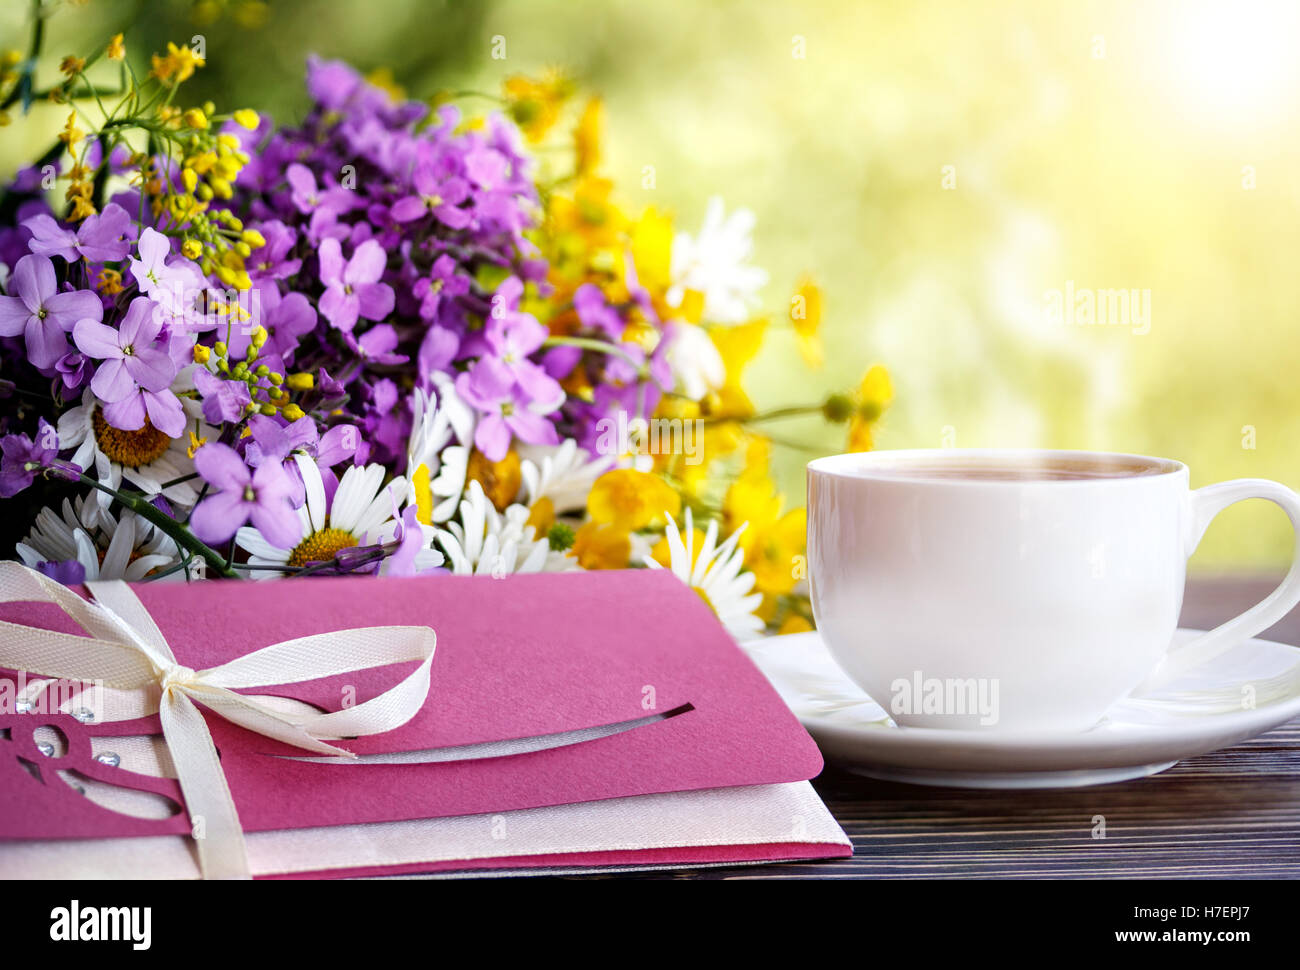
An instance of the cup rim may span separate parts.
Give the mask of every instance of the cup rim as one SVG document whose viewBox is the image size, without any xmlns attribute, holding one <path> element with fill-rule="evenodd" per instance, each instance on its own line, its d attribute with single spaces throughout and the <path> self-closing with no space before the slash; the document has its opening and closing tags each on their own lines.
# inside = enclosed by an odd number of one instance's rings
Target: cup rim
<svg viewBox="0 0 1300 970">
<path fill-rule="evenodd" d="M 1180 461 L 1134 453 L 1067 449 L 1013 448 L 926 448 L 922 449 L 896 449 L 836 454 L 810 460 L 806 466 L 807 473 L 845 479 L 867 480 L 897 484 L 923 484 L 995 487 L 1039 485 L 1054 487 L 1103 486 L 1162 480 L 1169 476 L 1187 473 L 1187 466 Z M 1151 465 L 1154 470 L 1102 478 L 968 479 L 920 474 L 901 476 L 871 475 L 872 470 L 889 467 L 891 462 L 924 459 L 952 460 L 956 456 L 971 459 L 1030 459 L 1135 462 Z"/>
</svg>

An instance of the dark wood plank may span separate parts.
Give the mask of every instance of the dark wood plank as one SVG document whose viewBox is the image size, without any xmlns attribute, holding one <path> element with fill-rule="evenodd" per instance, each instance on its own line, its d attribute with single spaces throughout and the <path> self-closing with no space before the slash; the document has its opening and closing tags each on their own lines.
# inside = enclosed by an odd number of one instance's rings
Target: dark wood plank
<svg viewBox="0 0 1300 970">
<path fill-rule="evenodd" d="M 1300 722 L 1300 717 L 1268 734 L 1226 750 L 1187 760 L 1154 777 L 1092 788 L 1050 791 L 1002 792 L 930 788 L 875 781 L 830 766 L 814 784 L 856 846 L 854 858 L 829 862 L 647 874 L 637 878 L 719 879 L 862 878 L 1300 878 Z M 1192 580 L 1182 615 L 1182 626 L 1208 628 L 1256 603 L 1277 583 L 1277 577 L 1220 576 Z M 1300 610 L 1263 635 L 1269 639 L 1300 645 Z M 1093 838 L 1095 815 L 1105 817 L 1106 838 Z"/>
</svg>

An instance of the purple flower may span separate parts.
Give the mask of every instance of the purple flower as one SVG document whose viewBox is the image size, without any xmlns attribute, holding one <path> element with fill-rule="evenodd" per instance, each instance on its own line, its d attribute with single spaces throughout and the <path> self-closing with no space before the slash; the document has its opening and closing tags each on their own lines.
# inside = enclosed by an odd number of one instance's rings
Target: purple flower
<svg viewBox="0 0 1300 970">
<path fill-rule="evenodd" d="M 246 408 L 251 402 L 251 395 L 247 383 L 241 380 L 223 379 L 201 366 L 195 368 L 193 375 L 195 387 L 203 398 L 202 410 L 205 420 L 214 425 L 219 425 L 225 422 L 236 422 L 244 416 Z"/>
<path fill-rule="evenodd" d="M 369 364 L 392 365 L 403 363 L 409 359 L 406 355 L 393 352 L 400 342 L 395 328 L 387 324 L 379 324 L 366 331 L 359 339 L 354 337 L 352 333 L 345 332 L 344 337 L 349 349 Z"/>
<path fill-rule="evenodd" d="M 286 175 L 291 191 L 291 197 L 294 204 L 302 214 L 311 215 L 319 210 L 331 213 L 336 216 L 348 212 L 353 206 L 354 200 L 352 191 L 341 187 L 334 187 L 321 191 L 311 170 L 299 162 L 289 166 Z"/>
<path fill-rule="evenodd" d="M 46 561 L 38 562 L 35 567 L 38 572 L 66 586 L 75 586 L 84 583 L 86 578 L 86 570 L 84 565 L 76 559 L 56 561 Z"/>
<path fill-rule="evenodd" d="M 324 480 L 328 483 L 333 477 L 332 467 L 354 455 L 359 442 L 359 433 L 354 425 L 338 425 L 320 436 L 314 419 L 304 417 L 285 425 L 268 416 L 256 415 L 249 419 L 250 440 L 245 449 L 245 459 L 250 466 L 257 467 L 266 463 L 279 463 L 293 483 L 292 503 L 298 508 L 305 500 L 305 486 L 294 455 L 302 455 L 315 459 Z"/>
<path fill-rule="evenodd" d="M 394 293 L 391 287 L 379 281 L 386 265 L 386 257 L 382 246 L 374 240 L 368 240 L 358 245 L 351 259 L 345 263 L 338 240 L 325 239 L 319 248 L 320 278 L 326 289 L 319 302 L 320 311 L 333 326 L 344 331 L 351 331 L 359 318 L 379 321 L 388 316 L 394 309 Z"/>
<path fill-rule="evenodd" d="M 157 392 L 169 387 L 176 374 L 176 367 L 166 350 L 167 339 L 158 340 L 162 326 L 154 312 L 155 304 L 146 297 L 136 297 L 131 303 L 117 329 L 89 319 L 78 320 L 73 331 L 73 338 L 79 350 L 87 356 L 101 361 L 91 382 L 91 389 L 100 400 L 109 403 L 122 400 L 139 390 Z"/>
<path fill-rule="evenodd" d="M 249 325 L 232 328 L 227 340 L 230 358 L 236 360 L 245 358 L 253 332 L 258 324 L 267 330 L 268 338 L 261 351 L 263 356 L 279 358 L 284 361 L 292 361 L 301 339 L 316 328 L 317 312 L 303 294 L 296 292 L 282 295 L 277 285 L 267 279 L 254 284 L 259 311 Z"/>
<path fill-rule="evenodd" d="M 457 272 L 457 263 L 450 255 L 442 254 L 434 261 L 428 277 L 422 277 L 416 281 L 413 287 L 413 295 L 421 300 L 419 314 L 422 319 L 433 320 L 437 318 L 443 300 L 469 292 L 471 282 L 468 276 Z"/>
<path fill-rule="evenodd" d="M 473 219 L 470 211 L 459 206 L 470 196 L 470 185 L 462 178 L 453 176 L 440 180 L 429 166 L 422 166 L 415 171 L 412 182 L 416 193 L 400 199 L 392 205 L 391 216 L 396 222 L 409 222 L 421 218 L 431 211 L 436 219 L 452 229 L 465 229 Z"/>
<path fill-rule="evenodd" d="M 574 307 L 582 324 L 588 328 L 598 330 L 612 341 L 620 341 L 624 329 L 623 322 L 616 311 L 608 305 L 600 288 L 593 283 L 583 283 L 575 292 L 573 300 Z"/>
<path fill-rule="evenodd" d="M 29 246 L 33 253 L 50 256 L 57 255 L 72 263 L 83 256 L 90 262 L 118 262 L 126 257 L 137 234 L 137 229 L 129 213 L 117 203 L 109 203 L 102 212 L 87 217 L 76 231 L 63 226 L 47 213 L 28 218 L 22 224 L 33 233 Z"/>
<path fill-rule="evenodd" d="M 268 279 L 284 279 L 295 275 L 301 267 L 302 259 L 289 258 L 297 240 L 296 231 L 278 220 L 270 220 L 255 227 L 266 241 L 266 245 L 253 250 L 245 263 L 253 280 Z"/>
<path fill-rule="evenodd" d="M 476 362 L 469 370 L 458 376 L 455 386 L 458 393 L 465 401 L 483 413 L 475 431 L 475 446 L 491 461 L 501 461 L 508 451 L 513 435 L 526 442 L 536 444 L 558 444 L 559 437 L 553 424 L 543 416 L 529 409 L 529 403 L 508 367 L 496 358 L 486 357 Z"/>
<path fill-rule="evenodd" d="M 173 391 L 169 389 L 154 392 L 140 388 L 120 401 L 102 404 L 103 417 L 111 426 L 123 430 L 138 430 L 144 427 L 146 419 L 155 428 L 172 438 L 178 438 L 184 433 L 187 419 L 182 404 Z"/>
<path fill-rule="evenodd" d="M 69 396 L 78 391 L 88 383 L 93 375 L 93 363 L 86 356 L 76 351 L 70 351 L 56 363 L 55 368 Z"/>
<path fill-rule="evenodd" d="M 29 362 L 39 370 L 51 367 L 68 352 L 66 333 L 81 319 L 102 320 L 103 307 L 99 297 L 91 290 L 59 292 L 53 264 L 47 257 L 33 254 L 19 260 L 13 274 L 11 291 L 18 295 L 0 297 L 0 336 L 13 336 L 24 333 Z"/>
<path fill-rule="evenodd" d="M 293 548 L 302 537 L 298 517 L 290 503 L 292 484 L 278 463 L 268 463 L 251 470 L 233 449 L 220 443 L 211 443 L 199 448 L 194 457 L 196 472 L 217 491 L 198 504 L 192 513 L 190 525 L 196 536 L 208 543 L 221 543 L 229 540 L 241 526 L 250 521 L 268 542 L 279 548 Z"/>
<path fill-rule="evenodd" d="M 530 400 L 543 406 L 546 411 L 552 410 L 564 401 L 564 392 L 558 383 L 539 365 L 528 359 L 530 355 L 541 347 L 549 334 L 548 330 L 530 314 L 519 312 L 514 308 L 522 291 L 522 283 L 514 276 L 502 283 L 494 297 L 485 335 L 488 351 L 502 362 Z"/>
<path fill-rule="evenodd" d="M 56 460 L 58 452 L 58 437 L 54 427 L 48 424 L 44 418 L 40 418 L 35 442 L 25 434 L 14 433 L 4 436 L 0 441 L 0 497 L 10 498 L 30 485 L 38 472 Z"/>
<path fill-rule="evenodd" d="M 194 329 L 211 329 L 213 324 L 203 311 L 207 281 L 196 263 L 182 257 L 171 259 L 171 242 L 167 237 L 151 228 L 146 228 L 142 233 L 137 246 L 139 257 L 130 259 L 130 271 L 142 294 L 150 297 L 159 305 L 160 311 L 168 315 L 179 325 Z"/>
</svg>

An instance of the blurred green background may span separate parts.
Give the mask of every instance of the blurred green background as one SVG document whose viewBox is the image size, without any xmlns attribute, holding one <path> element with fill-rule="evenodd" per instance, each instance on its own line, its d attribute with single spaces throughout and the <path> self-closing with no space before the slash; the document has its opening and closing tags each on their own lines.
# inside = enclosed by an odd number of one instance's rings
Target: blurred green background
<svg viewBox="0 0 1300 970">
<path fill-rule="evenodd" d="M 1300 244 L 1299 6 L 1291 2 L 1128 0 L 1077 2 L 914 0 L 878 3 L 514 0 L 499 2 L 113 2 L 51 3 L 45 77 L 53 76 L 62 53 L 86 53 L 122 29 L 133 61 L 202 33 L 208 64 L 186 88 L 187 98 L 295 117 L 305 106 L 301 69 L 307 52 L 348 59 L 364 71 L 386 66 L 413 97 L 446 88 L 498 91 L 505 77 L 558 65 L 607 102 L 606 168 L 631 211 L 651 204 L 674 213 L 679 229 L 695 230 L 712 193 L 758 213 L 755 260 L 771 274 L 765 301 L 779 322 L 799 275 L 810 272 L 825 289 L 825 367 L 811 372 L 798 360 L 789 326 L 774 326 L 746 381 L 759 408 L 820 401 L 828 391 L 853 385 L 872 361 L 890 367 L 898 396 L 877 438 L 881 447 L 1042 446 L 1135 451 L 1185 459 L 1196 486 L 1231 477 L 1269 477 L 1300 486 L 1300 342 L 1295 336 Z M 1276 568 L 1288 559 L 1292 539 L 1280 511 L 1252 502 L 1223 515 L 1193 562 L 1201 568 Z M 1048 294 L 1072 290 L 1150 292 L 1150 321 L 1085 325 L 1052 316 Z M 778 448 L 779 481 L 792 500 L 802 500 L 802 464 L 813 454 L 843 450 L 842 428 L 798 418 L 779 432 L 807 446 Z M 1 176 L 47 146 L 66 112 L 43 106 L 2 131 Z M 27 4 L 11 0 L 0 7 L 0 47 L 25 48 Z M 654 190 L 640 187 L 646 164 L 658 173 Z M 490 57 L 496 36 L 505 37 L 505 60 Z"/>
</svg>

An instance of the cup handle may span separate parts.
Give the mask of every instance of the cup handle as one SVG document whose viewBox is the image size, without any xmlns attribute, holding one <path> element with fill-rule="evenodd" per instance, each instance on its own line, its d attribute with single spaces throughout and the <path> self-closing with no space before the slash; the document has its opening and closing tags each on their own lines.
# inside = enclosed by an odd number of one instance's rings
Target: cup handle
<svg viewBox="0 0 1300 970">
<path fill-rule="evenodd" d="M 1169 653 L 1140 689 L 1154 688 L 1219 655 L 1242 640 L 1255 636 L 1283 618 L 1300 600 L 1300 494 L 1278 483 L 1262 479 L 1238 479 L 1201 488 L 1191 493 L 1191 520 L 1188 533 L 1187 556 L 1194 552 L 1213 518 L 1229 506 L 1247 499 L 1260 498 L 1273 502 L 1285 511 L 1297 535 L 1297 545 L 1289 572 L 1273 592 L 1253 607 Z"/>
</svg>

